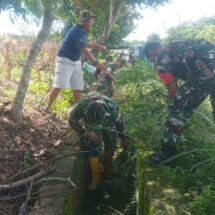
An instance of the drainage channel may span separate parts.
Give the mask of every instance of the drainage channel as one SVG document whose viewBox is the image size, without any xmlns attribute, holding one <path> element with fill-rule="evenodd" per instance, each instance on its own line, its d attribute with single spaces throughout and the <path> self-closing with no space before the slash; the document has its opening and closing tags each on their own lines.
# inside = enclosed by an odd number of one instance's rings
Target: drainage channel
<svg viewBox="0 0 215 215">
<path fill-rule="evenodd" d="M 124 152 L 117 156 L 113 164 L 114 176 L 109 180 L 104 180 L 97 192 L 90 192 L 86 190 L 89 179 L 88 173 L 89 171 L 86 159 L 86 154 L 82 153 L 71 155 L 55 162 L 55 171 L 47 177 L 57 179 L 63 178 L 69 180 L 65 181 L 59 180 L 45 182 L 41 187 L 38 201 L 29 215 L 39 215 L 37 214 L 46 215 L 116 215 L 120 214 L 127 215 L 149 215 L 146 213 L 139 213 L 138 207 L 137 194 L 135 187 L 135 166 L 135 162 L 126 162 L 127 156 Z M 65 155 L 73 152 L 77 152 L 77 143 L 79 142 L 79 138 L 74 134 L 72 134 L 62 150 L 61 155 Z"/>
<path fill-rule="evenodd" d="M 85 193 L 85 164 L 84 153 L 78 153 L 78 147 L 79 139 L 75 132 L 71 130 L 66 136 L 65 143 L 61 152 L 59 156 L 65 157 L 56 161 L 55 162 L 54 167 L 55 171 L 48 176 L 47 179 L 52 179 L 45 182 L 40 187 L 38 199 L 29 215 L 53 215 L 70 214 L 79 215 L 83 214 L 83 205 Z M 73 153 L 75 154 L 69 156 L 65 156 Z"/>
</svg>

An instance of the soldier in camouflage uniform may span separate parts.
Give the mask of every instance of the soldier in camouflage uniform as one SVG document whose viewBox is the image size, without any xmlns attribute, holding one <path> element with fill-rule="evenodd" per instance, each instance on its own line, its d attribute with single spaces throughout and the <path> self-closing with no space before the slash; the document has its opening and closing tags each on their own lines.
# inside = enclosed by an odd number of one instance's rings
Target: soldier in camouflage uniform
<svg viewBox="0 0 215 215">
<path fill-rule="evenodd" d="M 172 101 L 170 107 L 169 113 L 164 126 L 164 130 L 161 143 L 161 152 L 152 154 L 150 158 L 155 163 L 159 163 L 176 154 L 176 144 L 186 123 L 187 119 L 191 116 L 194 111 L 206 98 L 210 93 L 211 102 L 213 110 L 213 115 L 215 119 L 215 58 L 214 53 L 215 49 L 215 45 L 203 40 L 187 40 L 183 41 L 172 42 L 162 47 L 159 42 L 150 42 L 145 45 L 145 55 L 154 65 L 154 67 L 160 79 L 168 89 L 169 97 Z M 178 78 L 184 82 L 179 88 L 177 82 Z"/>
<path fill-rule="evenodd" d="M 128 143 L 127 138 L 124 133 L 124 127 L 122 115 L 120 114 L 118 106 L 107 97 L 99 94 L 100 93 L 92 93 L 82 99 L 74 108 L 71 112 L 69 118 L 69 123 L 72 128 L 76 130 L 80 137 L 83 148 L 89 151 L 89 161 L 91 169 L 92 177 L 91 185 L 89 187 L 90 190 L 95 190 L 99 184 L 100 178 L 100 166 L 99 157 L 103 147 L 102 157 L 103 161 L 103 169 L 105 174 L 110 174 L 111 169 L 112 158 L 116 148 L 117 135 L 121 140 L 121 146 L 126 148 Z"/>
<path fill-rule="evenodd" d="M 120 68 L 121 64 L 120 60 L 118 59 L 117 59 L 113 62 L 111 62 L 107 63 L 108 72 L 101 72 L 98 68 L 95 72 L 95 78 L 97 82 L 97 91 L 108 97 L 112 97 L 114 93 L 115 80 L 114 76 L 116 71 Z"/>
<path fill-rule="evenodd" d="M 116 70 L 119 70 L 122 65 L 123 61 L 122 59 L 118 58 L 113 62 L 108 62 L 106 65 L 106 66 L 111 72 L 115 77 L 115 73 L 118 71 Z"/>
<path fill-rule="evenodd" d="M 104 95 L 110 98 L 111 97 L 112 97 L 114 93 L 115 79 L 113 75 L 110 71 L 106 71 L 108 72 L 101 72 L 98 74 L 97 85 L 97 92 L 99 92 Z"/>
</svg>

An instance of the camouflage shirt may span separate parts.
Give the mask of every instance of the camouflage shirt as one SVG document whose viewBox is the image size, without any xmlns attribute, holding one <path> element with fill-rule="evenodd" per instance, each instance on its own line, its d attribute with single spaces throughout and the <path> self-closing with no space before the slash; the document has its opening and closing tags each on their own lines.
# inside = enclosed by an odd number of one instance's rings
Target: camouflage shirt
<svg viewBox="0 0 215 215">
<path fill-rule="evenodd" d="M 98 84 L 97 91 L 104 95 L 108 97 L 112 97 L 114 92 L 113 88 L 113 84 L 109 77 L 104 73 L 100 73 L 99 78 Z"/>
<path fill-rule="evenodd" d="M 77 103 L 71 112 L 69 118 L 69 125 L 79 133 L 84 128 L 82 127 L 90 128 L 94 126 L 90 125 L 87 119 L 86 115 L 86 111 L 89 104 L 94 101 L 100 101 L 104 103 L 105 105 L 105 112 L 104 117 L 100 120 L 100 124 L 98 125 L 98 129 L 103 130 L 107 129 L 111 129 L 114 131 L 112 132 L 117 132 L 119 137 L 123 139 L 124 138 L 126 137 L 124 133 L 124 124 L 122 115 L 120 114 L 118 106 L 112 101 L 107 97 L 98 93 L 92 93 L 87 96 L 81 99 L 79 103 Z M 81 121 L 82 121 L 84 125 L 83 127 L 80 122 Z"/>
<path fill-rule="evenodd" d="M 116 71 L 115 66 L 113 62 L 110 62 L 106 65 L 108 69 L 109 68 L 111 71 L 112 75 L 116 75 L 115 74 Z"/>
<path fill-rule="evenodd" d="M 184 80 L 186 81 L 191 80 L 196 80 L 207 79 L 206 75 L 199 63 L 200 58 L 208 68 L 215 74 L 215 60 L 214 55 L 215 49 L 215 45 L 208 42 L 204 40 L 186 40 L 182 41 L 172 42 L 162 47 L 158 52 L 156 57 L 154 66 L 161 80 L 166 84 L 170 83 L 173 78 Z"/>
<path fill-rule="evenodd" d="M 110 79 L 106 74 L 101 72 L 99 75 L 99 80 L 98 84 L 97 91 L 108 97 L 112 97 L 114 92 L 112 80 L 110 80 Z M 107 64 L 107 68 L 109 68 L 111 72 L 111 73 L 113 76 L 115 72 L 115 68 L 114 63 L 111 62 Z"/>
</svg>

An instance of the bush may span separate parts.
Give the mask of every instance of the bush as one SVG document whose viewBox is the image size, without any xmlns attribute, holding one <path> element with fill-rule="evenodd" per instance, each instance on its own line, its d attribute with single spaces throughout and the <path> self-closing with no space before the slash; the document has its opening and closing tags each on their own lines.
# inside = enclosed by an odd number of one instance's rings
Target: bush
<svg viewBox="0 0 215 215">
<path fill-rule="evenodd" d="M 190 203 L 190 209 L 192 213 L 192 214 L 199 215 L 210 215 L 214 214 L 215 208 L 215 203 L 214 205 L 215 199 L 215 191 L 214 187 L 210 185 L 203 186 L 202 193 L 200 194 L 194 198 L 193 202 Z"/>
</svg>

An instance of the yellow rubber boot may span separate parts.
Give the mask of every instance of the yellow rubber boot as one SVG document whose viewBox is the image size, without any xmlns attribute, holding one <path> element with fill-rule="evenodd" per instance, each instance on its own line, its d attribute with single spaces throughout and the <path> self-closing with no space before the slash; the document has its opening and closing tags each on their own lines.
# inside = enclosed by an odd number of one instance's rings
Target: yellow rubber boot
<svg viewBox="0 0 215 215">
<path fill-rule="evenodd" d="M 105 174 L 110 175 L 112 171 L 112 161 L 113 157 L 112 153 L 111 153 L 107 151 L 103 151 L 102 154 L 102 159 L 101 157 L 104 172 Z"/>
<path fill-rule="evenodd" d="M 89 185 L 89 190 L 95 190 L 97 187 L 100 181 L 100 166 L 99 157 L 89 157 L 89 160 L 91 172 L 92 177 L 90 187 Z"/>
</svg>

